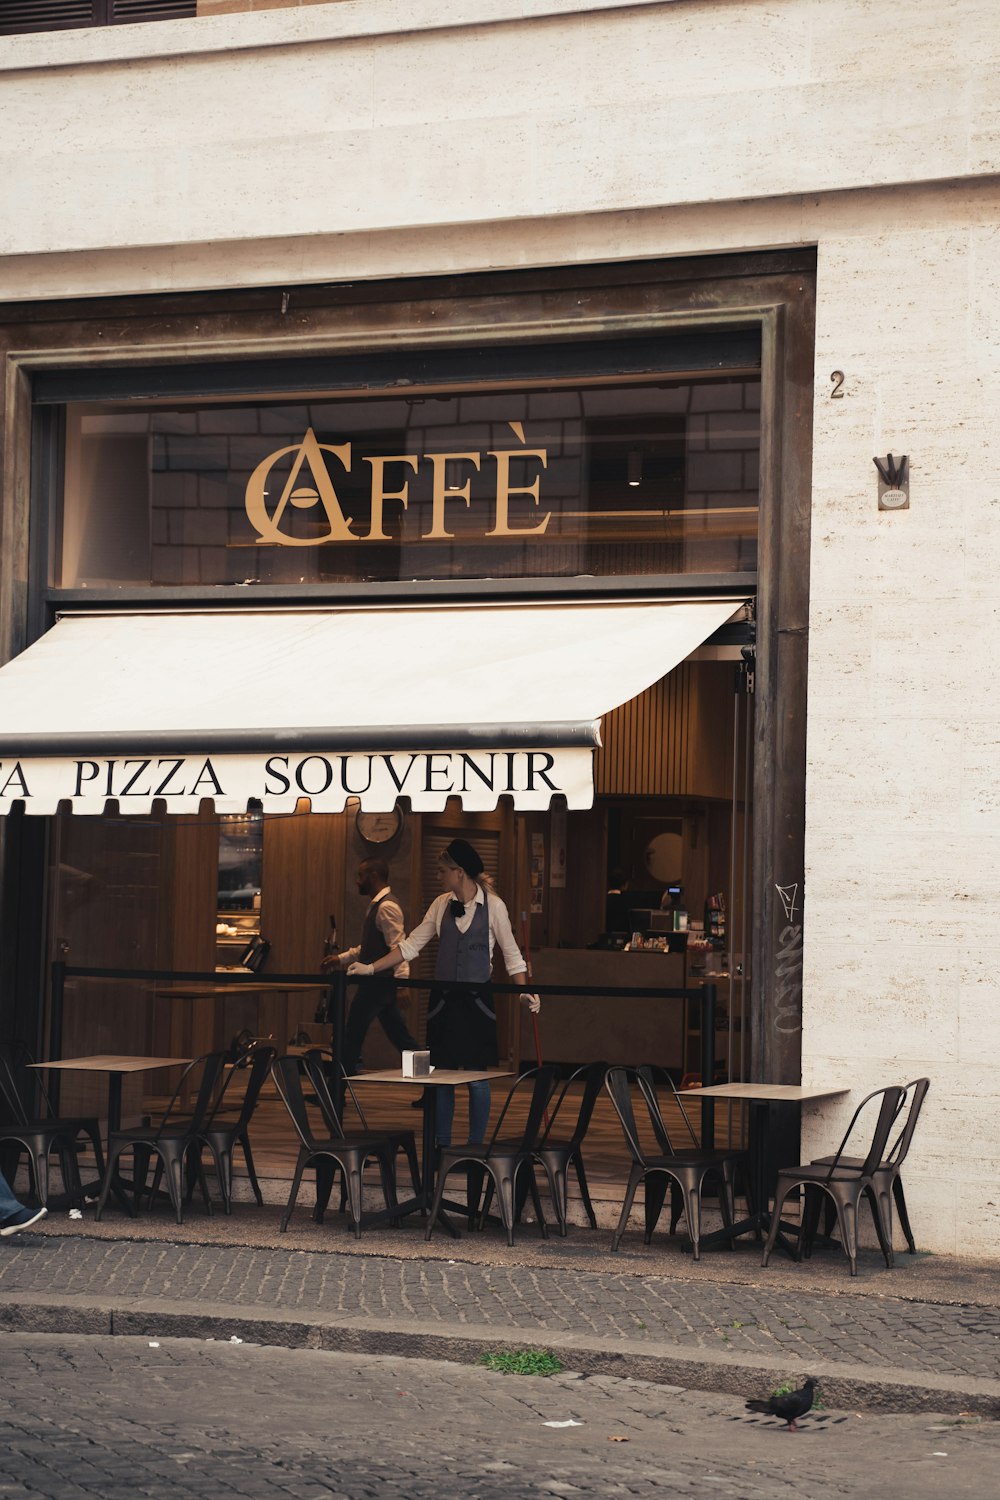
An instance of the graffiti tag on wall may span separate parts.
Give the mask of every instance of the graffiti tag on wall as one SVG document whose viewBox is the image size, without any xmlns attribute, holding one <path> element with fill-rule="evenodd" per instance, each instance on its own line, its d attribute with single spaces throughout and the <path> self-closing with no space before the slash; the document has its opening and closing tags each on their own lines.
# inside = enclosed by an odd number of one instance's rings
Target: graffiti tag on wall
<svg viewBox="0 0 1000 1500">
<path fill-rule="evenodd" d="M 803 951 L 802 922 L 798 920 L 800 882 L 786 885 L 776 884 L 776 889 L 781 900 L 786 922 L 778 936 L 774 965 L 774 992 L 773 1025 L 775 1030 L 784 1033 L 793 1033 L 801 1030 L 801 996 Z"/>
</svg>

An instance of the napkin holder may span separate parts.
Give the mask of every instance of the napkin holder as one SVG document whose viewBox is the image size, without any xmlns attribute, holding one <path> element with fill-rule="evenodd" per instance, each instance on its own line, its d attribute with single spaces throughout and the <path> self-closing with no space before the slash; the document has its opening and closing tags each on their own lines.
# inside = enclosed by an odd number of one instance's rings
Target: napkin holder
<svg viewBox="0 0 1000 1500">
<path fill-rule="evenodd" d="M 430 1062 L 430 1052 L 426 1050 L 402 1051 L 402 1077 L 407 1078 L 424 1078 L 429 1076 L 431 1071 Z"/>
</svg>

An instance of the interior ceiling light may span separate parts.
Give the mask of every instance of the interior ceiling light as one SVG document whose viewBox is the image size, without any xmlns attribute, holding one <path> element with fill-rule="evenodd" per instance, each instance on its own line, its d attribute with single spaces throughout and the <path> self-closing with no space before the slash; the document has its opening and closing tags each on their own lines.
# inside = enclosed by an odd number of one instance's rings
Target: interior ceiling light
<svg viewBox="0 0 1000 1500">
<path fill-rule="evenodd" d="M 627 484 L 632 487 L 638 487 L 642 480 L 642 455 L 640 450 L 634 448 L 627 451 Z"/>
</svg>

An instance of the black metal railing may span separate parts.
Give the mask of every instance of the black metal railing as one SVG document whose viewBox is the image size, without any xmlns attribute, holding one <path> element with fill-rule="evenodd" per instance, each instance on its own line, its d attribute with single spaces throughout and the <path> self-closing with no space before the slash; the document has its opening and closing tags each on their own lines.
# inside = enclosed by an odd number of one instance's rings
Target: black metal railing
<svg viewBox="0 0 1000 1500">
<path fill-rule="evenodd" d="M 357 982 L 340 969 L 328 975 L 295 973 L 262 975 L 199 970 L 188 971 L 81 966 L 55 961 L 51 969 L 49 1061 L 61 1061 L 66 983 L 74 979 L 150 982 L 156 984 L 204 984 L 216 992 L 221 988 L 260 990 L 304 987 L 326 992 L 325 1014 L 332 1029 L 332 1048 L 335 1059 L 342 1056 L 348 985 Z M 695 988 L 618 987 L 524 983 L 492 983 L 493 993 L 519 995 L 527 989 L 543 997 L 570 997 L 667 1001 L 689 1006 L 698 1017 L 701 1078 L 711 1083 L 715 1074 L 716 986 L 708 982 Z M 714 1100 L 701 1100 L 702 1145 L 710 1150 L 714 1140 Z M 396 979 L 397 986 L 428 990 L 438 981 L 424 978 Z M 49 1090 L 54 1109 L 58 1110 L 60 1074 L 55 1070 Z M 337 1078 L 337 1108 L 343 1107 L 343 1083 Z M 460 984 L 449 982 L 449 989 L 464 988 Z M 640 1058 L 637 1063 L 654 1059 Z"/>
</svg>

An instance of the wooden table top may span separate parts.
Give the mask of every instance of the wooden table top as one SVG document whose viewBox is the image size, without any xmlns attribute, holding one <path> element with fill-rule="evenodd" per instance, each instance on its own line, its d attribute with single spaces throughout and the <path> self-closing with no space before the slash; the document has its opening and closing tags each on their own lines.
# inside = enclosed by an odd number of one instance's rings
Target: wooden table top
<svg viewBox="0 0 1000 1500">
<path fill-rule="evenodd" d="M 350 1080 L 353 1084 L 359 1082 L 403 1084 L 413 1087 L 444 1085 L 452 1086 L 515 1076 L 512 1069 L 464 1070 L 437 1068 L 432 1074 L 418 1077 L 404 1077 L 401 1069 L 368 1072 L 351 1076 Z"/>
<path fill-rule="evenodd" d="M 127 1073 L 146 1071 L 164 1067 L 184 1066 L 193 1059 L 170 1057 L 151 1057 L 120 1055 L 93 1055 L 83 1057 L 31 1064 L 31 1067 L 42 1069 L 68 1069 L 84 1071 Z"/>
<path fill-rule="evenodd" d="M 822 1087 L 744 1082 L 738 1082 L 693 1089 L 684 1093 L 684 1099 L 689 1097 L 694 1101 L 700 1098 L 773 1102 L 801 1102 L 844 1095 L 851 1091 L 846 1087 Z"/>
<path fill-rule="evenodd" d="M 193 981 L 149 981 L 149 988 L 167 996 L 187 998 L 204 998 L 219 995 L 232 995 L 247 991 L 251 992 L 269 990 L 277 992 L 295 992 L 325 990 L 329 987 L 329 981 L 319 977 L 315 983 L 276 983 L 261 979 L 251 983 L 243 982 L 242 977 L 238 983 L 210 982 L 200 983 Z"/>
</svg>

